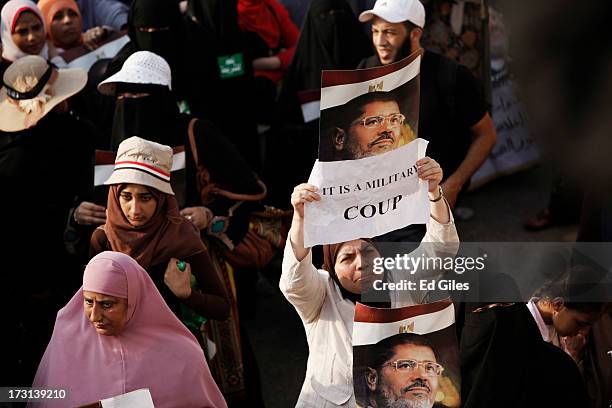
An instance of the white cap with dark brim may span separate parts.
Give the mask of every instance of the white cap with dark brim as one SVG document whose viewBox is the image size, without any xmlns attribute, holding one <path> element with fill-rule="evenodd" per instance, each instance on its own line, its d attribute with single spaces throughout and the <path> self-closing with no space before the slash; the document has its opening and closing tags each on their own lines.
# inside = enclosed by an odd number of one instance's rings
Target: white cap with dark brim
<svg viewBox="0 0 612 408">
<path fill-rule="evenodd" d="M 362 12 L 359 17 L 359 21 L 364 22 L 370 21 L 373 17 L 378 17 L 390 23 L 399 23 L 409 21 L 418 27 L 423 28 L 425 24 L 425 8 L 419 0 L 377 0 L 372 9 Z"/>
</svg>

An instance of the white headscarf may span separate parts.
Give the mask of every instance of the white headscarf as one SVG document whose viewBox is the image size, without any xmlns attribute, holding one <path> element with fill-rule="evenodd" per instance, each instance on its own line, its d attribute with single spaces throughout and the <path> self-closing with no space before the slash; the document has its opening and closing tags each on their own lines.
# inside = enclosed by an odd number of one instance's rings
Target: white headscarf
<svg viewBox="0 0 612 408">
<path fill-rule="evenodd" d="M 41 12 L 35 3 L 29 0 L 11 0 L 6 3 L 2 9 L 0 18 L 2 49 L 2 57 L 9 61 L 14 61 L 27 55 L 14 42 L 12 38 L 12 32 L 18 18 L 26 10 L 35 13 L 41 21 L 41 25 L 44 27 L 44 20 Z M 48 60 L 48 46 L 45 39 L 45 45 L 38 55 Z"/>
</svg>

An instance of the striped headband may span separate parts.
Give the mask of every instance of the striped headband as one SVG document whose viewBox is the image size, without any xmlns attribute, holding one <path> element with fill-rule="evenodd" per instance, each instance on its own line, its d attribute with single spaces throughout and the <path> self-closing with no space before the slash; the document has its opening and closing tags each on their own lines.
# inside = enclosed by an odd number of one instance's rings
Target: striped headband
<svg viewBox="0 0 612 408">
<path fill-rule="evenodd" d="M 137 170 L 143 172 L 163 181 L 169 183 L 171 174 L 151 165 L 140 162 L 132 161 L 120 161 L 115 163 L 114 171 L 127 169 L 132 170 Z"/>
</svg>

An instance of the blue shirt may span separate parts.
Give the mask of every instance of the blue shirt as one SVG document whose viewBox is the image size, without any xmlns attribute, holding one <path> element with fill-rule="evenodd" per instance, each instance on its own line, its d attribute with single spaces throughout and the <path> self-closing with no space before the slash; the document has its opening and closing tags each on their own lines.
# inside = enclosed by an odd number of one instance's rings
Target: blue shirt
<svg viewBox="0 0 612 408">
<path fill-rule="evenodd" d="M 109 26 L 116 30 L 120 29 L 127 24 L 127 20 L 129 8 L 127 5 L 117 0 L 77 0 L 78 5 L 82 16 L 83 24 L 83 31 L 99 26 Z"/>
</svg>

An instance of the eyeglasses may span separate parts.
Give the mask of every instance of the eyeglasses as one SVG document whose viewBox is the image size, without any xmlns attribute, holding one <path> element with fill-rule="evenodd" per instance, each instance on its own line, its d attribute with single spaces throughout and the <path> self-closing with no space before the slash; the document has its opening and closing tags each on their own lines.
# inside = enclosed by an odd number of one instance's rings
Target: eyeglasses
<svg viewBox="0 0 612 408">
<path fill-rule="evenodd" d="M 426 375 L 432 377 L 441 375 L 444 369 L 443 366 L 437 363 L 429 361 L 420 361 L 409 359 L 401 359 L 403 360 L 398 360 L 384 364 L 383 366 L 392 366 L 398 371 L 402 373 L 411 373 L 417 370 L 418 366 L 423 366 L 425 371 Z"/>
<path fill-rule="evenodd" d="M 370 129 L 379 127 L 383 125 L 387 119 L 390 125 L 395 127 L 403 124 L 405 119 L 404 115 L 400 113 L 395 113 L 384 116 L 381 115 L 377 116 L 371 116 L 355 121 L 350 125 L 360 124 L 364 127 Z"/>
</svg>

